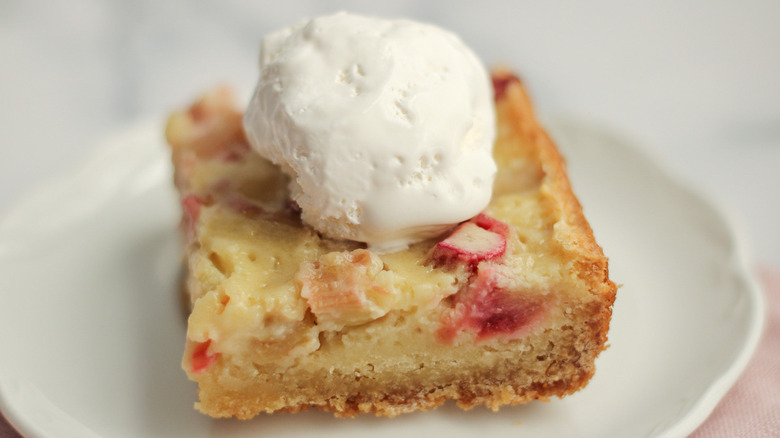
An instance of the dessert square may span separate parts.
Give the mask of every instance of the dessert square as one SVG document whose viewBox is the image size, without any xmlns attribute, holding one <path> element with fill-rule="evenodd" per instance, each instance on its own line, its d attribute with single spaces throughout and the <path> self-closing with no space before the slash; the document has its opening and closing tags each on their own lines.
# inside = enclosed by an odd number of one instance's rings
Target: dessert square
<svg viewBox="0 0 780 438">
<path fill-rule="evenodd" d="M 358 242 L 328 238 L 304 223 L 289 190 L 289 177 L 249 147 L 242 125 L 242 117 L 228 88 L 210 92 L 186 110 L 171 115 L 166 130 L 183 210 L 182 223 L 187 267 L 186 290 L 191 307 L 183 366 L 190 379 L 198 383 L 197 410 L 214 417 L 250 418 L 258 414 L 320 409 L 344 418 L 366 412 L 386 416 L 434 408 L 451 399 L 464 410 L 481 404 L 490 408 L 564 396 L 583 388 L 594 373 L 594 359 L 604 350 L 616 288 L 608 275 L 608 264 L 570 186 L 561 155 L 537 121 L 522 82 L 506 70 L 492 73 L 498 129 L 493 153 L 498 169 L 489 206 L 480 214 L 439 235 L 394 252 L 379 253 Z"/>
</svg>

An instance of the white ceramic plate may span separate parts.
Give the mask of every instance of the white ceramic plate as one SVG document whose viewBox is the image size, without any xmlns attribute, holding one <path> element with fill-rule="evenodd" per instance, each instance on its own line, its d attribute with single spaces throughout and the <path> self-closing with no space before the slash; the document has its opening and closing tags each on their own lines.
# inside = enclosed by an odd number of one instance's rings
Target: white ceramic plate
<svg viewBox="0 0 780 438">
<path fill-rule="evenodd" d="M 598 359 L 596 376 L 585 390 L 565 399 L 502 409 L 498 414 L 482 408 L 464 412 L 448 404 L 434 412 L 410 414 L 392 419 L 368 417 L 341 421 L 319 412 L 262 416 L 248 422 L 209 419 L 192 410 L 196 389 L 180 369 L 185 327 L 178 294 L 180 258 L 176 229 L 179 213 L 160 125 L 144 125 L 108 141 L 84 166 L 44 187 L 0 222 L 0 407 L 13 425 L 32 437 L 295 436 L 435 436 L 597 437 L 683 436 L 703 421 L 741 372 L 755 347 L 763 322 L 762 300 L 753 278 L 745 268 L 741 247 L 729 223 L 711 205 L 660 170 L 654 163 L 619 139 L 581 123 L 560 120 L 549 125 L 568 160 L 574 187 L 606 253 L 610 256 L 612 278 L 625 286 L 619 290 L 610 337 L 611 347 Z"/>
</svg>

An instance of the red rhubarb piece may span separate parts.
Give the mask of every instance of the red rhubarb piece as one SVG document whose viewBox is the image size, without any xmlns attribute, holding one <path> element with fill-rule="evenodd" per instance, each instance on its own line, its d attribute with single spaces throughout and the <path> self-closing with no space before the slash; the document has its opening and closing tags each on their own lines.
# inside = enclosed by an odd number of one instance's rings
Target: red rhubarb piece
<svg viewBox="0 0 780 438">
<path fill-rule="evenodd" d="M 509 225 L 505 223 L 483 213 L 481 213 L 472 220 L 479 227 L 492 232 L 500 234 L 506 237 L 509 233 Z"/>
<path fill-rule="evenodd" d="M 213 340 L 209 339 L 207 341 L 196 344 L 192 354 L 191 365 L 191 371 L 196 374 L 204 372 L 217 358 L 218 354 L 209 353 L 209 348 Z"/>
<path fill-rule="evenodd" d="M 520 82 L 520 80 L 517 76 L 510 74 L 493 75 L 491 79 L 493 84 L 494 94 L 494 99 L 498 100 L 503 97 L 504 94 L 508 85 L 513 82 Z"/>
<path fill-rule="evenodd" d="M 453 308 L 442 315 L 442 326 L 437 333 L 439 339 L 445 343 L 451 343 L 460 332 L 465 330 L 475 332 L 477 341 L 485 340 L 497 336 L 509 339 L 518 339 L 540 324 L 547 312 L 548 302 L 543 296 L 535 296 L 520 290 L 511 290 L 501 285 L 501 276 L 492 267 L 481 267 L 480 272 L 465 288 L 456 294 Z"/>
<path fill-rule="evenodd" d="M 200 214 L 201 208 L 205 203 L 203 199 L 197 195 L 191 194 L 186 196 L 182 199 L 183 213 L 183 218 L 182 218 L 184 229 L 186 230 L 187 238 L 190 240 L 194 239 L 196 232 L 196 224 Z"/>
<path fill-rule="evenodd" d="M 432 253 L 432 258 L 440 265 L 445 265 L 453 263 L 463 263 L 475 267 L 480 261 L 495 259 L 503 255 L 506 249 L 506 237 L 509 233 L 509 225 L 484 214 L 480 214 L 470 221 L 461 224 L 448 237 L 437 244 Z"/>
</svg>

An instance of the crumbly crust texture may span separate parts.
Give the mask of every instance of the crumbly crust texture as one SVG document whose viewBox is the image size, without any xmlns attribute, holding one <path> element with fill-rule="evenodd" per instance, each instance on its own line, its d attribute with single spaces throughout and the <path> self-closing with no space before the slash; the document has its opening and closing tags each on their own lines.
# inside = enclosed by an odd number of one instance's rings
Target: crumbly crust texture
<svg viewBox="0 0 780 438">
<path fill-rule="evenodd" d="M 464 410 L 481 405 L 491 409 L 568 395 L 584 387 L 595 371 L 594 360 L 605 347 L 616 287 L 609 278 L 607 261 L 570 186 L 560 153 L 537 121 L 523 83 L 506 70 L 493 72 L 499 133 L 494 152 L 499 169 L 492 200 L 485 213 L 508 224 L 506 251 L 499 261 L 484 261 L 470 267 L 436 265 L 436 238 L 396 254 L 378 257 L 354 242 L 328 240 L 301 222 L 296 207 L 287 200 L 287 180 L 278 170 L 249 150 L 241 128 L 241 113 L 235 110 L 225 89 L 213 92 L 187 110 L 171 116 L 165 133 L 172 147 L 176 185 L 183 199 L 183 230 L 188 271 L 186 282 L 191 308 L 183 366 L 189 377 L 199 383 L 197 409 L 209 416 L 248 419 L 258 414 L 319 409 L 343 418 L 365 413 L 387 416 L 434 408 L 451 399 Z M 480 280 L 494 271 L 500 280 L 496 290 L 509 291 L 511 303 L 522 303 L 521 316 L 502 314 L 476 327 L 462 309 L 480 305 L 468 301 Z M 340 276 L 352 278 L 349 294 L 332 294 Z"/>
</svg>

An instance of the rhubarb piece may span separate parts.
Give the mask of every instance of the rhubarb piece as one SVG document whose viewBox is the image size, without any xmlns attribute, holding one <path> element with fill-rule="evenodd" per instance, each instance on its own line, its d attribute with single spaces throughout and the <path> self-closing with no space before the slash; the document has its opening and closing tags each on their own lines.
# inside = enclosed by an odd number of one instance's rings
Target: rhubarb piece
<svg viewBox="0 0 780 438">
<path fill-rule="evenodd" d="M 193 154 L 200 158 L 221 158 L 230 161 L 250 150 L 246 143 L 242 129 L 242 113 L 236 110 L 235 98 L 230 88 L 224 87 L 210 92 L 190 107 L 188 111 L 174 114 L 169 118 L 166 128 L 165 134 L 174 151 L 174 161 L 180 160 L 180 153 L 185 151 L 189 154 Z"/>
<path fill-rule="evenodd" d="M 370 251 L 360 249 L 352 252 L 332 253 L 324 256 L 316 263 L 304 263 L 298 275 L 301 286 L 301 296 L 306 299 L 312 312 L 317 317 L 317 323 L 323 326 L 337 328 L 362 324 L 387 314 L 389 301 L 392 297 L 391 293 L 373 279 L 382 269 L 382 261 Z"/>
<path fill-rule="evenodd" d="M 513 289 L 506 286 L 507 279 L 492 266 L 482 265 L 477 276 L 461 291 L 455 296 L 453 308 L 443 313 L 442 326 L 437 333 L 439 340 L 450 345 L 460 332 L 466 330 L 476 333 L 476 342 L 484 341 L 497 335 L 508 340 L 519 338 L 529 333 L 542 322 L 548 310 L 549 300 L 542 295 L 532 295 L 528 291 Z"/>
<path fill-rule="evenodd" d="M 196 235 L 196 224 L 199 217 L 202 206 L 205 204 L 203 198 L 197 195 L 191 194 L 184 197 L 181 202 L 183 207 L 182 226 L 184 230 L 188 241 L 192 241 Z"/>
<path fill-rule="evenodd" d="M 457 227 L 450 236 L 438 243 L 434 248 L 432 258 L 440 265 L 445 265 L 453 263 L 464 263 L 468 265 L 474 265 L 481 261 L 494 259 L 503 255 L 506 249 L 506 238 L 501 234 L 483 228 L 473 222 L 465 222 Z"/>
<path fill-rule="evenodd" d="M 193 351 L 191 361 L 191 372 L 198 374 L 203 372 L 211 366 L 217 358 L 218 354 L 209 352 L 209 350 L 212 340 L 208 339 L 207 341 L 196 344 Z"/>
<path fill-rule="evenodd" d="M 509 84 L 514 83 L 521 83 L 520 79 L 516 76 L 508 73 L 502 74 L 494 74 L 491 76 L 494 92 L 494 99 L 498 100 L 503 97 Z"/>
<path fill-rule="evenodd" d="M 481 213 L 471 220 L 479 227 L 492 232 L 500 234 L 506 238 L 509 234 L 510 229 L 509 225 L 505 223 L 483 213 Z"/>
</svg>

